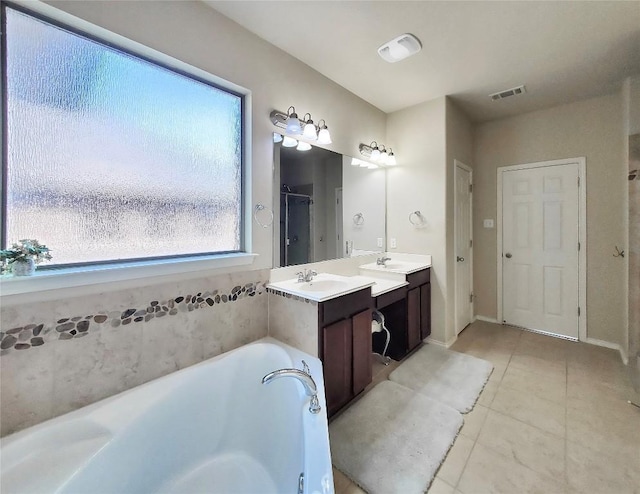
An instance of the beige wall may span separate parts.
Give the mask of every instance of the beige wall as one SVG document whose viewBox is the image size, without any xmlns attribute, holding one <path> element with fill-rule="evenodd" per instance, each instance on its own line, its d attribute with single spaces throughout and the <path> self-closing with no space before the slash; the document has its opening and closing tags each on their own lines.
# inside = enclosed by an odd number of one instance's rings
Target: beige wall
<svg viewBox="0 0 640 494">
<path fill-rule="evenodd" d="M 454 193 L 455 189 L 455 159 L 468 166 L 473 167 L 473 128 L 469 118 L 447 97 L 446 104 L 446 218 L 447 227 L 446 238 L 447 266 L 447 298 L 449 302 L 447 308 L 446 341 L 451 341 L 455 336 L 455 276 L 456 256 L 454 251 L 455 215 Z"/>
<path fill-rule="evenodd" d="M 618 344 L 622 343 L 625 288 L 623 283 L 625 266 L 621 259 L 613 257 L 614 245 L 623 246 L 625 238 L 623 212 L 626 207 L 623 190 L 626 178 L 623 174 L 623 132 L 622 103 L 619 93 L 547 109 L 479 125 L 475 130 L 474 159 L 474 292 L 476 296 L 475 314 L 495 319 L 497 309 L 496 276 L 496 229 L 484 229 L 481 221 L 486 218 L 496 219 L 496 168 L 502 166 L 573 157 L 586 157 L 587 191 L 587 287 L 588 337 Z"/>
<path fill-rule="evenodd" d="M 387 124 L 387 142 L 397 153 L 398 166 L 387 169 L 387 246 L 392 258 L 394 250 L 403 253 L 428 254 L 434 256 L 431 276 L 432 298 L 432 338 L 442 342 L 446 342 L 446 302 L 447 298 L 446 233 L 446 213 L 445 122 L 446 98 L 442 97 L 410 108 L 389 114 Z M 417 228 L 409 223 L 409 214 L 417 209 L 427 218 L 424 228 Z M 397 249 L 389 249 L 391 237 L 397 239 Z"/>
<path fill-rule="evenodd" d="M 113 1 L 49 1 L 57 8 L 185 62 L 246 88 L 252 92 L 252 165 L 253 203 L 272 204 L 273 127 L 268 115 L 274 108 L 285 112 L 290 105 L 295 105 L 299 115 L 309 111 L 316 121 L 324 117 L 331 132 L 333 144 L 325 147 L 341 154 L 357 156 L 359 142 L 367 143 L 374 139 L 384 142 L 386 118 L 385 114 L 301 62 L 265 41 L 198 1 L 166 1 L 160 2 L 138 1 L 118 2 L 116 7 Z M 257 227 L 253 231 L 253 251 L 260 254 L 251 269 L 272 267 L 272 230 Z"/>
</svg>

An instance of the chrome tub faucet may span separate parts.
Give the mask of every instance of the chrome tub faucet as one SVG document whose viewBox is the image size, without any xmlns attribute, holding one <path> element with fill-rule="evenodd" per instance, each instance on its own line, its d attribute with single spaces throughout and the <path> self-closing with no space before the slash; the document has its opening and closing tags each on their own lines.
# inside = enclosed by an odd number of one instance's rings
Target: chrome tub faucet
<svg viewBox="0 0 640 494">
<path fill-rule="evenodd" d="M 269 373 L 264 376 L 262 380 L 262 384 L 268 384 L 277 379 L 285 377 L 291 377 L 296 379 L 301 382 L 305 390 L 306 395 L 311 397 L 309 411 L 313 414 L 318 414 L 321 410 L 317 394 L 317 387 L 315 382 L 310 373 L 310 369 L 304 360 L 302 360 L 303 370 L 288 368 L 280 369 Z"/>
</svg>

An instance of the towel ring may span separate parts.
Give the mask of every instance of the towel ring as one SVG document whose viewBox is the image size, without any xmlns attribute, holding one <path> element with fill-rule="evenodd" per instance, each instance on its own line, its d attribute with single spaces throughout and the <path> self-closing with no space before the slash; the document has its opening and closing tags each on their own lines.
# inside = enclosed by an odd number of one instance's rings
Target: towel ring
<svg viewBox="0 0 640 494">
<path fill-rule="evenodd" d="M 267 228 L 273 224 L 274 214 L 272 210 L 261 204 L 256 204 L 254 211 L 254 218 L 256 222 L 259 225 L 264 228 Z M 262 223 L 258 217 L 258 213 L 263 210 L 269 212 L 269 219 L 267 223 Z"/>
<path fill-rule="evenodd" d="M 361 213 L 356 213 L 353 218 L 353 222 L 356 226 L 360 226 L 364 224 L 364 215 Z"/>
<path fill-rule="evenodd" d="M 411 212 L 409 215 L 409 221 L 412 225 L 416 226 L 420 226 L 424 224 L 425 219 L 424 217 L 418 209 L 417 211 Z"/>
</svg>

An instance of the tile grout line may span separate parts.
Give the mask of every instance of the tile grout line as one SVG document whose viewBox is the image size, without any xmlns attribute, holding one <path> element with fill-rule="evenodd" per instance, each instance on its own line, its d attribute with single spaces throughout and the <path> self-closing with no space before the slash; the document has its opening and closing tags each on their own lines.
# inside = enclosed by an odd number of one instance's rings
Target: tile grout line
<svg viewBox="0 0 640 494">
<path fill-rule="evenodd" d="M 473 441 L 473 445 L 466 460 L 463 468 L 454 487 L 454 492 L 455 490 L 459 491 L 458 487 L 467 467 L 472 454 L 478 442 L 482 429 L 486 422 L 486 416 L 484 421 L 477 435 Z M 511 359 L 513 355 L 513 351 L 511 349 L 509 359 L 505 368 L 505 371 L 502 376 L 498 384 L 498 391 L 508 368 L 510 363 L 511 363 Z M 486 406 L 487 410 L 487 413 L 492 410 L 490 406 L 493 401 L 493 398 L 490 403 Z M 518 343 L 517 342 L 514 346 L 514 350 L 516 348 Z M 520 341 L 521 333 L 518 338 L 518 342 Z M 496 393 L 497 395 L 497 390 Z M 494 397 L 495 399 L 495 394 Z"/>
</svg>

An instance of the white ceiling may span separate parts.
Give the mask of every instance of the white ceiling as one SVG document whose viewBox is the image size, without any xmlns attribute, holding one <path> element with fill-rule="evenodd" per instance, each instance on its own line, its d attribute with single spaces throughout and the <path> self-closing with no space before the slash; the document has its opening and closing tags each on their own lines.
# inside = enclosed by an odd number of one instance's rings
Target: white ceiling
<svg viewBox="0 0 640 494">
<path fill-rule="evenodd" d="M 450 1 L 231 1 L 203 0 L 210 6 L 385 112 L 391 112 L 445 95 L 451 95 L 474 121 L 485 121 L 609 93 L 617 89 L 624 78 L 640 72 L 640 1 L 532 1 L 526 2 Z M 420 53 L 395 64 L 386 63 L 377 54 L 377 47 L 403 33 L 415 34 L 424 46 Z M 488 94 L 512 87 L 526 84 L 527 94 L 495 102 L 488 99 Z"/>
</svg>

